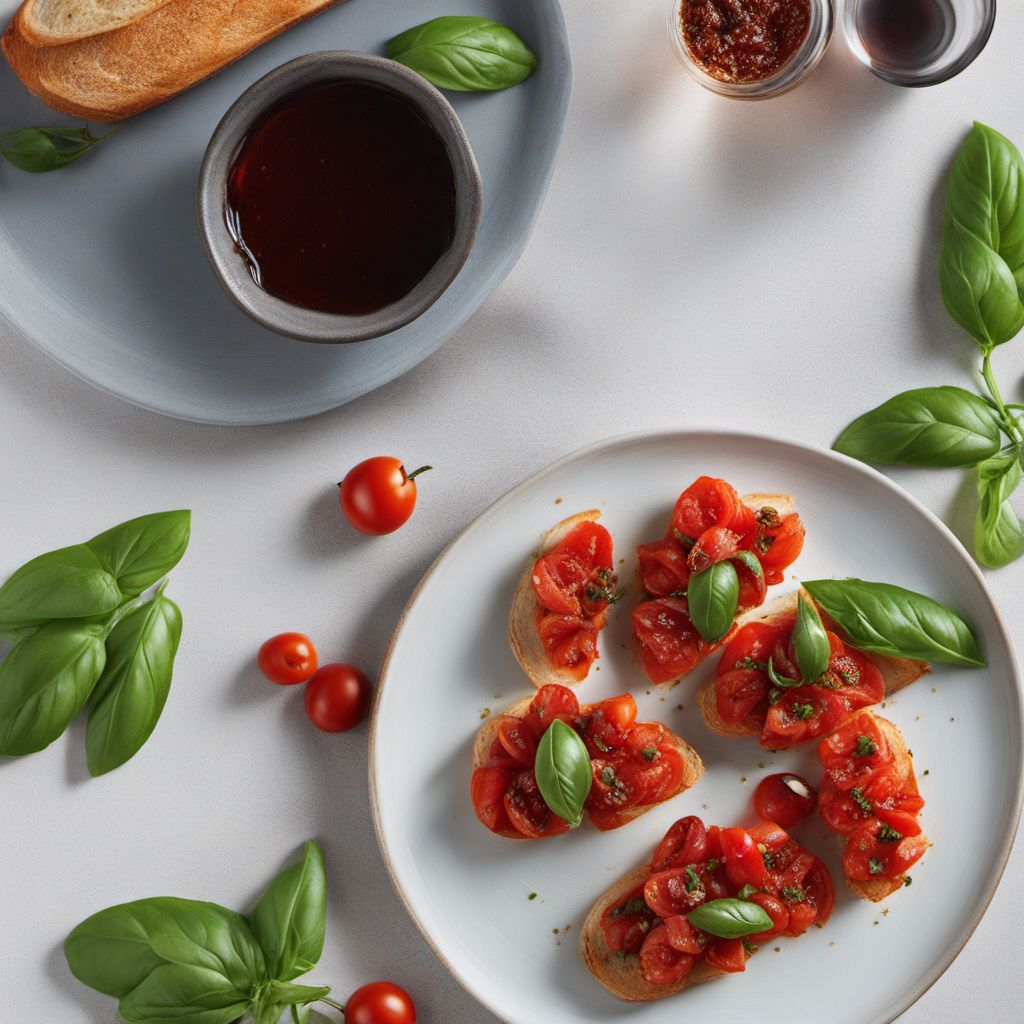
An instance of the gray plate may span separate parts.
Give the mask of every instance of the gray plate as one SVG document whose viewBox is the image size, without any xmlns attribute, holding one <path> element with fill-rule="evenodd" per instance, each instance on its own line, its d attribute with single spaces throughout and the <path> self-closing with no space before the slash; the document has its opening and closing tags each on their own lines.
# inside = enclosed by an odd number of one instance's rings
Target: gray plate
<svg viewBox="0 0 1024 1024">
<path fill-rule="evenodd" d="M 550 178 L 561 137 L 571 84 L 571 63 L 559 0 L 350 0 L 274 40 L 189 93 L 126 124 L 120 135 L 77 164 L 52 174 L 32 175 L 0 166 L 0 315 L 69 370 L 122 399 L 167 415 L 206 422 L 244 425 L 297 419 L 341 405 L 401 375 L 435 351 L 478 308 L 512 268 L 524 248 Z M 251 323 L 225 296 L 206 262 L 195 218 L 195 179 L 208 138 L 226 109 L 250 83 L 286 60 L 319 49 L 360 49 L 381 53 L 386 38 L 431 16 L 478 13 L 512 25 L 538 53 L 541 67 L 524 85 L 497 94 L 449 94 L 469 134 L 484 176 L 486 210 L 472 257 L 445 295 L 416 322 L 384 338 L 333 349 L 281 338 Z M 0 61 L 0 128 L 74 123 L 29 97 L 4 61 Z M 17 0 L 0 0 L 5 24 Z"/>
</svg>

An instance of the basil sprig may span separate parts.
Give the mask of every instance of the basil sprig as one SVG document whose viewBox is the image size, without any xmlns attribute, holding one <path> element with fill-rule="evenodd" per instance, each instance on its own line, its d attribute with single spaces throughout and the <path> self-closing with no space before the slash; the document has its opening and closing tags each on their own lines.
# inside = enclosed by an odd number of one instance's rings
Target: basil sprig
<svg viewBox="0 0 1024 1024">
<path fill-rule="evenodd" d="M 166 579 L 153 594 L 144 593 L 180 561 L 189 541 L 190 513 L 174 511 L 133 519 L 85 543 L 40 555 L 16 571 L 0 589 L 0 630 L 19 639 L 0 666 L 0 755 L 16 756 L 40 751 L 59 737 L 88 701 L 90 709 L 86 738 L 88 767 L 93 776 L 106 773 L 134 756 L 152 733 L 166 701 L 181 631 L 181 613 L 164 594 Z"/>
<path fill-rule="evenodd" d="M 979 507 L 975 525 L 975 556 L 981 564 L 998 568 L 1024 555 L 1024 529 L 1009 499 L 1020 483 L 1020 468 L 1024 459 L 1024 407 L 1003 400 L 991 363 L 994 349 L 1015 337 L 1024 325 L 1024 158 L 1008 139 L 985 125 L 975 123 L 956 156 L 948 182 L 940 265 L 940 286 L 947 311 L 975 342 L 982 353 L 981 374 L 987 393 L 979 395 L 958 387 L 931 387 L 902 392 L 852 422 L 839 436 L 833 447 L 859 460 L 933 467 L 977 467 Z"/>
<path fill-rule="evenodd" d="M 302 862 L 287 869 L 270 884 L 250 918 L 213 903 L 166 897 L 145 899 L 108 908 L 80 923 L 63 944 L 68 967 L 77 979 L 90 988 L 117 999 L 120 1016 L 133 1024 L 170 1024 L 187 1020 L 199 1024 L 230 1024 L 248 1013 L 254 1024 L 277 1024 L 285 1011 L 292 1008 L 295 1019 L 301 1019 L 312 1002 L 326 998 L 329 987 L 297 985 L 292 980 L 312 968 L 321 956 L 326 922 L 326 884 L 322 853 L 314 842 L 306 842 Z"/>
<path fill-rule="evenodd" d="M 744 899 L 732 898 L 721 898 L 702 904 L 687 914 L 688 921 L 695 927 L 719 938 L 734 939 L 769 930 L 772 926 L 771 918 L 764 909 L 757 904 Z"/>
<path fill-rule="evenodd" d="M 687 588 L 688 611 L 692 622 L 706 642 L 715 643 L 722 639 L 731 629 L 738 609 L 739 583 L 737 572 L 731 561 L 725 560 L 713 564 L 704 570 L 691 576 Z"/>
<path fill-rule="evenodd" d="M 520 83 L 530 76 L 538 65 L 536 56 L 519 36 L 510 28 L 485 17 L 469 16 L 447 16 L 434 19 L 410 29 L 391 39 L 387 45 L 387 56 L 411 68 L 439 88 L 455 91 L 489 91 L 505 89 Z"/>
<path fill-rule="evenodd" d="M 852 645 L 865 651 L 892 656 L 977 667 L 986 665 L 970 627 L 956 612 L 929 597 L 894 585 L 851 578 L 839 580 L 821 580 L 804 582 L 804 587 L 844 632 Z"/>
<path fill-rule="evenodd" d="M 56 170 L 76 161 L 89 152 L 99 143 L 119 130 L 119 126 L 96 137 L 87 126 L 79 129 L 61 129 L 34 127 L 10 131 L 0 137 L 0 154 L 15 167 L 33 173 L 42 173 Z"/>
<path fill-rule="evenodd" d="M 539 743 L 535 763 L 535 774 L 541 795 L 549 809 L 574 827 L 580 825 L 585 802 L 590 792 L 593 780 L 590 756 L 583 741 L 575 730 L 557 718 L 545 732 Z"/>
</svg>

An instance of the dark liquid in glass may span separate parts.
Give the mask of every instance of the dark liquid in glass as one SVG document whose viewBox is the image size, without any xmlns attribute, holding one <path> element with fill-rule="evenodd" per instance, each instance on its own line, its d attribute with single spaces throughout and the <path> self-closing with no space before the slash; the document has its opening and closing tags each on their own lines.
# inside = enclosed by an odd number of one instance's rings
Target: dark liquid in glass
<svg viewBox="0 0 1024 1024">
<path fill-rule="evenodd" d="M 952 40 L 955 24 L 955 13 L 948 0 L 861 0 L 856 9 L 855 25 L 862 44 L 873 62 L 894 68 L 910 70 L 927 66 L 939 57 Z"/>
</svg>

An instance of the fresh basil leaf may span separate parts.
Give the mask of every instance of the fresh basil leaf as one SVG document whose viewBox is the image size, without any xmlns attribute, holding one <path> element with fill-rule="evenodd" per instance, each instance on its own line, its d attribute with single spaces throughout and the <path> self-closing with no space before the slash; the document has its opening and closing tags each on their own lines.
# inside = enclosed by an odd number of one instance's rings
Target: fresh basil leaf
<svg viewBox="0 0 1024 1024">
<path fill-rule="evenodd" d="M 254 993 L 256 986 L 266 980 L 266 967 L 263 954 L 245 917 L 215 904 L 168 897 L 157 897 L 114 906 L 92 915 L 71 931 L 63 948 L 71 973 L 88 987 L 122 1000 L 138 989 L 154 972 L 168 965 L 210 973 L 217 992 Z M 152 987 L 143 992 L 146 999 L 158 998 Z M 181 995 L 191 998 L 195 991 L 183 985 Z M 179 1013 L 177 1020 L 185 1020 L 185 1013 Z"/>
<path fill-rule="evenodd" d="M 826 630 L 816 609 L 810 601 L 799 594 L 797 604 L 797 614 L 792 636 L 793 647 L 796 661 L 805 683 L 811 683 L 816 680 L 828 669 L 831 656 L 831 647 Z"/>
<path fill-rule="evenodd" d="M 748 550 L 742 550 L 735 553 L 730 559 L 740 562 L 756 577 L 760 578 L 764 575 L 762 566 L 760 561 L 754 553 Z"/>
<path fill-rule="evenodd" d="M 977 469 L 977 482 L 980 502 L 975 525 L 975 552 L 978 559 L 984 565 L 995 568 L 1004 566 L 1024 555 L 1024 527 L 1010 503 L 1010 498 L 1020 484 L 1022 476 L 1020 456 L 1016 449 L 1011 449 L 981 463 Z"/>
<path fill-rule="evenodd" d="M 106 614 L 114 610 L 123 600 L 115 579 L 92 550 L 84 545 L 77 545 L 46 553 L 33 559 L 16 571 L 0 589 L 0 629 L 13 630 L 40 625 L 54 619 L 74 619 Z"/>
<path fill-rule="evenodd" d="M 176 510 L 142 516 L 123 523 L 93 538 L 87 545 L 101 560 L 105 567 L 115 576 L 120 590 L 127 596 L 136 596 L 160 580 L 177 565 L 187 549 L 190 538 L 191 512 L 187 510 Z"/>
<path fill-rule="evenodd" d="M 89 772 L 95 777 L 115 769 L 133 757 L 148 739 L 160 718 L 171 684 L 174 661 L 181 635 L 182 623 L 180 611 L 173 601 L 161 594 L 124 617 L 110 633 L 106 643 L 107 656 L 106 665 L 92 696 L 86 735 L 86 747 Z"/>
<path fill-rule="evenodd" d="M 687 589 L 688 611 L 693 624 L 705 641 L 714 643 L 722 639 L 732 627 L 738 609 L 739 583 L 736 568 L 729 560 L 715 563 L 705 570 L 690 577 Z"/>
<path fill-rule="evenodd" d="M 729 898 L 721 898 L 701 905 L 688 913 L 687 918 L 693 926 L 716 937 L 728 939 L 739 938 L 771 929 L 771 919 L 765 910 L 758 905 L 745 899 Z"/>
<path fill-rule="evenodd" d="M 970 466 L 997 453 L 1002 442 L 998 414 L 980 397 L 962 388 L 944 386 L 915 389 L 897 395 L 855 420 L 840 434 L 833 447 L 837 451 L 863 461 L 934 467 Z"/>
<path fill-rule="evenodd" d="M 326 880 L 322 852 L 314 842 L 306 842 L 302 861 L 286 869 L 271 882 L 251 915 L 253 931 L 263 950 L 271 976 L 281 982 L 287 982 L 311 970 L 322 956 L 326 921 Z"/>
<path fill-rule="evenodd" d="M 173 963 L 164 963 L 153 970 L 119 1002 L 119 1013 L 124 1020 L 137 1024 L 207 1024 L 235 1024 L 250 1006 L 253 998 L 253 985 L 237 988 L 219 968 L 190 966 Z"/>
<path fill-rule="evenodd" d="M 42 750 L 59 737 L 82 708 L 99 679 L 105 664 L 105 628 L 97 624 L 68 621 L 50 622 L 17 643 L 0 666 L 0 755 L 24 755 Z"/>
<path fill-rule="evenodd" d="M 852 645 L 866 651 L 893 656 L 972 666 L 984 666 L 985 662 L 970 627 L 956 612 L 926 596 L 895 585 L 852 579 L 810 581 L 803 584 L 817 603 L 844 631 Z"/>
<path fill-rule="evenodd" d="M 584 804 L 593 782 L 590 757 L 584 742 L 572 728 L 557 718 L 545 732 L 539 743 L 535 763 L 537 784 L 542 797 L 550 810 L 574 827 L 581 823 Z"/>
<path fill-rule="evenodd" d="M 976 122 L 955 157 L 947 189 L 940 272 L 943 299 L 950 314 L 975 340 L 985 352 L 1015 336 L 1024 324 L 1024 306 L 1020 300 L 1024 291 L 1024 163 L 1016 146 L 996 131 Z"/>
<path fill-rule="evenodd" d="M 93 136 L 88 127 L 77 129 L 59 129 L 32 127 L 11 131 L 0 136 L 0 154 L 15 167 L 28 172 L 39 173 L 57 170 L 75 161 L 90 151 L 96 144 L 120 129 L 115 128 L 99 136 Z"/>
<path fill-rule="evenodd" d="M 538 65 L 536 56 L 513 30 L 488 18 L 471 16 L 447 16 L 434 19 L 406 31 L 390 40 L 387 47 L 387 56 L 411 68 L 439 88 L 457 91 L 486 91 L 503 89 L 516 85 L 530 76 Z"/>
<path fill-rule="evenodd" d="M 793 679 L 780 675 L 774 665 L 773 657 L 769 656 L 766 668 L 766 673 L 774 685 L 782 688 L 797 687 L 805 684 L 802 679 Z"/>
</svg>

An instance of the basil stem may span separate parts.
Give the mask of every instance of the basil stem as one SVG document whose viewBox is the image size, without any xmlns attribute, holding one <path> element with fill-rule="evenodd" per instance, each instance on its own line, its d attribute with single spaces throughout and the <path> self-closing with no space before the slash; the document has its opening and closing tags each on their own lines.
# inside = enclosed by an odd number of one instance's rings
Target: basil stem
<svg viewBox="0 0 1024 1024">
<path fill-rule="evenodd" d="M 545 732 L 539 743 L 535 763 L 535 774 L 541 795 L 549 809 L 574 827 L 580 825 L 584 805 L 591 788 L 593 780 L 590 756 L 584 743 L 576 731 L 560 719 L 556 719 Z"/>
</svg>

